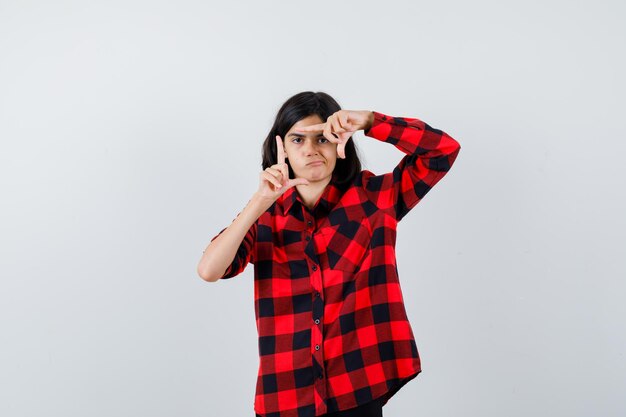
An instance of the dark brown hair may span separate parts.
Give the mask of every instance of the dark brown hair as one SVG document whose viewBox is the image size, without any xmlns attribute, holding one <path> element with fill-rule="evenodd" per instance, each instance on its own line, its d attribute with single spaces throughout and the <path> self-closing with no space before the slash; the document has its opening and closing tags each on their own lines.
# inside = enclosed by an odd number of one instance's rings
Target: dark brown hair
<svg viewBox="0 0 626 417">
<path fill-rule="evenodd" d="M 292 96 L 281 106 L 276 116 L 274 123 L 262 145 L 262 166 L 263 170 L 277 163 L 277 156 L 276 135 L 280 135 L 281 139 L 285 140 L 285 136 L 295 123 L 311 115 L 318 115 L 323 122 L 330 116 L 341 108 L 335 99 L 323 92 L 305 91 Z M 337 185 L 349 185 L 361 170 L 361 163 L 351 135 L 345 147 L 345 159 L 337 158 L 333 176 Z M 287 158 L 285 159 L 289 169 L 289 177 L 294 179 L 295 175 Z"/>
</svg>

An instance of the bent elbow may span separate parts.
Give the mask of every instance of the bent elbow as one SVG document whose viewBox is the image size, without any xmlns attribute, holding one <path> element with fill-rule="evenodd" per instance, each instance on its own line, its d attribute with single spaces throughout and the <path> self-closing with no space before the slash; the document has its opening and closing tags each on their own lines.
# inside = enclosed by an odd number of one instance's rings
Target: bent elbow
<svg viewBox="0 0 626 417">
<path fill-rule="evenodd" d="M 199 277 L 203 280 L 207 282 L 214 282 L 218 281 L 221 277 L 221 275 L 218 275 L 211 271 L 207 268 L 202 266 L 200 263 L 197 268 L 197 273 Z"/>
</svg>

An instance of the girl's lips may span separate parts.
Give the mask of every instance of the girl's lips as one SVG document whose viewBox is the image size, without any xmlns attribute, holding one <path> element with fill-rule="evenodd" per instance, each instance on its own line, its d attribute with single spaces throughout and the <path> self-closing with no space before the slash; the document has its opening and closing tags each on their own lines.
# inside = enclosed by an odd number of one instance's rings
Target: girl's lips
<svg viewBox="0 0 626 417">
<path fill-rule="evenodd" d="M 324 161 L 314 161 L 316 162 L 312 162 L 306 165 L 310 166 L 316 166 L 324 163 L 322 162 Z"/>
</svg>

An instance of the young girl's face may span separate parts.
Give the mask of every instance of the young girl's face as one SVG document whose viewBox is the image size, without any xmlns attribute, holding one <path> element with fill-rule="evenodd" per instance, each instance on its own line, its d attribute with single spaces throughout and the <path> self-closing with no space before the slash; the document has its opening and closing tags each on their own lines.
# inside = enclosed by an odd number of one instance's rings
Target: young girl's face
<svg viewBox="0 0 626 417">
<path fill-rule="evenodd" d="M 331 142 L 323 136 L 322 132 L 316 132 L 298 133 L 293 131 L 297 128 L 315 124 L 324 123 L 318 115 L 311 115 L 295 123 L 287 133 L 283 139 L 285 151 L 285 156 L 295 174 L 296 178 L 302 177 L 307 179 L 310 182 L 329 180 L 335 167 L 337 155 L 337 144 Z"/>
</svg>

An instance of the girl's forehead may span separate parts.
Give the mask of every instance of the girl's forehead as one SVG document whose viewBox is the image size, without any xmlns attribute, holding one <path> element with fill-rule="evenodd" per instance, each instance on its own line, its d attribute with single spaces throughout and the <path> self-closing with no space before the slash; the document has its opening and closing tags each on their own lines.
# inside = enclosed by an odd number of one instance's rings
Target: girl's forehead
<svg viewBox="0 0 626 417">
<path fill-rule="evenodd" d="M 293 125 L 290 130 L 297 128 L 316 124 L 323 123 L 323 120 L 316 114 L 314 114 L 306 117 L 300 120 Z"/>
</svg>

